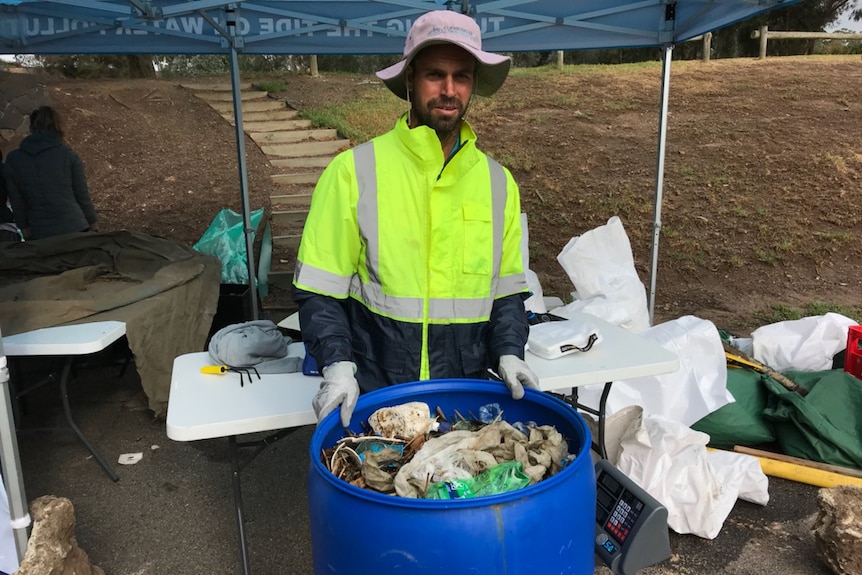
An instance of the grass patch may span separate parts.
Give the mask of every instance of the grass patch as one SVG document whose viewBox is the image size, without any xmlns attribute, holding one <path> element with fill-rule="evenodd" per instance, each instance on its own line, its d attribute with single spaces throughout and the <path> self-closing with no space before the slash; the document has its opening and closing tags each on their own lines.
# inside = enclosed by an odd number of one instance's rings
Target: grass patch
<svg viewBox="0 0 862 575">
<path fill-rule="evenodd" d="M 602 106 L 605 110 L 618 111 L 630 111 L 640 109 L 640 104 L 626 99 L 622 99 L 620 100 L 606 100 L 602 101 Z"/>
<path fill-rule="evenodd" d="M 833 165 L 840 174 L 846 175 L 848 172 L 848 167 L 846 162 L 844 158 L 839 155 L 826 152 L 824 155 L 829 162 Z"/>
<path fill-rule="evenodd" d="M 838 304 L 832 304 L 821 302 L 812 302 L 800 308 L 792 307 L 782 304 L 771 305 L 767 309 L 755 312 L 753 316 L 764 325 L 784 321 L 791 321 L 813 316 L 821 316 L 827 313 L 836 313 L 852 319 L 858 322 L 862 316 L 862 307 L 852 306 L 846 306 Z"/>
<path fill-rule="evenodd" d="M 727 262 L 731 267 L 735 268 L 739 268 L 743 267 L 746 263 L 742 257 L 737 254 L 733 254 L 728 260 Z"/>
<path fill-rule="evenodd" d="M 842 231 L 815 232 L 814 235 L 820 239 L 824 240 L 830 243 L 839 245 L 849 243 L 852 239 L 852 234 L 848 231 L 840 230 Z"/>
<path fill-rule="evenodd" d="M 730 208 L 730 214 L 738 218 L 748 218 L 751 214 L 749 210 L 742 206 L 735 205 Z"/>
<path fill-rule="evenodd" d="M 487 152 L 489 156 L 493 156 L 496 161 L 512 170 L 517 170 L 530 171 L 536 168 L 536 164 L 531 156 L 524 154 L 513 154 L 502 152 L 493 153 Z"/>
<path fill-rule="evenodd" d="M 591 75 L 597 75 L 609 73 L 615 74 L 620 73 L 624 74 L 634 71 L 647 71 L 660 69 L 661 63 L 657 61 L 643 61 L 645 62 L 614 64 L 566 64 L 561 72 L 555 64 L 536 67 L 516 67 L 511 69 L 509 76 L 523 78 L 543 78 L 548 76 Z"/>
<path fill-rule="evenodd" d="M 384 88 L 373 90 L 367 90 L 362 97 L 352 101 L 329 105 L 318 108 L 308 108 L 300 112 L 300 116 L 311 121 L 315 127 L 327 127 L 336 129 L 347 138 L 357 144 L 367 141 L 376 136 L 390 130 L 399 116 L 406 110 L 406 103 L 401 100 Z"/>
</svg>

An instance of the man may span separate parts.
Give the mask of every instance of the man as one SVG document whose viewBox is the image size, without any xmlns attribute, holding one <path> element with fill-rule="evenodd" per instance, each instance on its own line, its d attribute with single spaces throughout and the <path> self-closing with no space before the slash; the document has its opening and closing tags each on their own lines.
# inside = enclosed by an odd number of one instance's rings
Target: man
<svg viewBox="0 0 862 575">
<path fill-rule="evenodd" d="M 516 400 L 524 396 L 523 386 L 537 387 L 537 378 L 522 359 L 529 329 L 523 301 L 529 295 L 522 267 L 519 190 L 510 173 L 476 148 L 476 135 L 464 118 L 473 93 L 490 97 L 503 83 L 510 67 L 510 58 L 482 51 L 479 27 L 472 18 L 452 11 L 432 11 L 418 18 L 408 32 L 402 60 L 376 74 L 391 91 L 412 105 L 391 131 L 336 157 L 318 180 L 302 237 L 294 279 L 294 296 L 299 305 L 301 331 L 309 352 L 322 369 L 323 383 L 312 404 L 319 420 L 341 405 L 342 425 L 348 426 L 360 389 L 365 391 L 414 380 L 453 378 L 487 378 L 489 368 L 496 369 Z"/>
</svg>

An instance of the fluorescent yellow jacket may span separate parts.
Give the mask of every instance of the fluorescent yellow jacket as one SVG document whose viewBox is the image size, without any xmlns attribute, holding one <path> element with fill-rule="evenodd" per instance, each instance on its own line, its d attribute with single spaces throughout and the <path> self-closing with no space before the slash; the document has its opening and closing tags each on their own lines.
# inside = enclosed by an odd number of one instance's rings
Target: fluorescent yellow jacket
<svg viewBox="0 0 862 575">
<path fill-rule="evenodd" d="M 528 327 L 522 301 L 527 289 L 520 250 L 521 235 L 519 191 L 510 173 L 475 147 L 475 134 L 466 122 L 462 124 L 460 146 L 445 165 L 441 145 L 434 131 L 427 127 L 409 128 L 403 116 L 392 131 L 335 157 L 318 181 L 303 233 L 294 280 L 297 291 L 303 337 L 320 366 L 345 359 L 357 362 L 359 382 L 366 390 L 401 381 L 446 377 L 481 377 L 505 352 L 522 356 Z"/>
</svg>

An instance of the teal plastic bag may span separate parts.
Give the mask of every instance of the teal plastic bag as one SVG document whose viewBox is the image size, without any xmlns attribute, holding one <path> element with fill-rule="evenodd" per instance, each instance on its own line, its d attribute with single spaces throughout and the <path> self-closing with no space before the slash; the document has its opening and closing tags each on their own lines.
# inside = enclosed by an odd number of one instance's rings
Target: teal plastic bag
<svg viewBox="0 0 862 575">
<path fill-rule="evenodd" d="M 217 257 L 222 262 L 221 283 L 228 284 L 247 284 L 249 280 L 243 219 L 242 215 L 226 208 L 218 213 L 200 239 L 193 245 L 193 249 L 205 254 Z M 264 212 L 264 208 L 259 208 L 251 213 L 250 217 L 252 230 L 257 230 Z M 254 232 L 252 232 L 252 242 L 254 239 Z"/>
</svg>

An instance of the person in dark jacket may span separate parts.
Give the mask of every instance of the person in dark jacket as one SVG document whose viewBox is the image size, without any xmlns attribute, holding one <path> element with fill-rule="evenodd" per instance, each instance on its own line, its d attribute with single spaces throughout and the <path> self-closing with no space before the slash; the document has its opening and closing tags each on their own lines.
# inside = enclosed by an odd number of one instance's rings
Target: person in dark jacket
<svg viewBox="0 0 862 575">
<path fill-rule="evenodd" d="M 3 165 L 3 160 L 2 151 L 0 151 L 0 242 L 18 242 L 21 238 L 18 229 L 14 222 L 14 217 L 8 205 L 8 194 L 6 190 L 4 177 L 2 177 Z"/>
<path fill-rule="evenodd" d="M 17 149 L 9 153 L 3 169 L 3 173 L 14 217 L 25 239 L 40 239 L 75 232 L 98 231 L 97 214 L 89 193 L 83 163 L 77 154 L 64 143 L 60 118 L 55 110 L 49 106 L 41 106 L 30 114 L 30 135 L 25 138 Z"/>
</svg>

